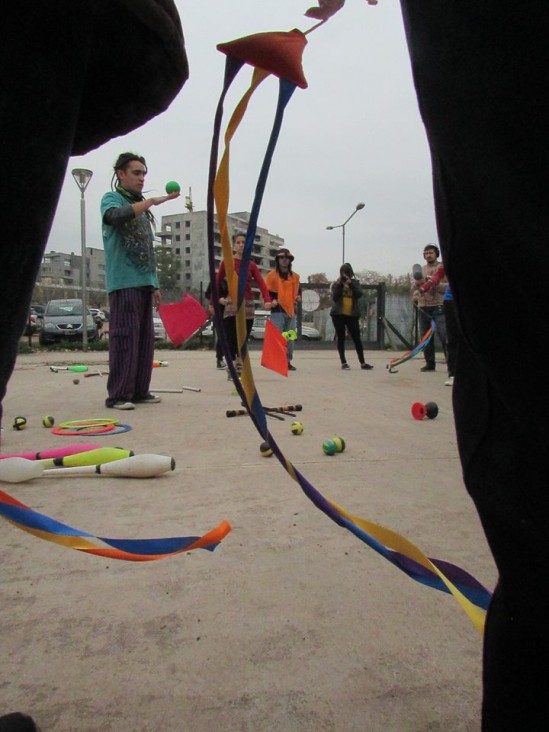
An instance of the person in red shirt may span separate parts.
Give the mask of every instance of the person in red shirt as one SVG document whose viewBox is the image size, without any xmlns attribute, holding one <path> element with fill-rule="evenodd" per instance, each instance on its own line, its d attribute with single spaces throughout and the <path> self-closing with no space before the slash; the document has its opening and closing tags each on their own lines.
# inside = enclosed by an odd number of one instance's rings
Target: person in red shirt
<svg viewBox="0 0 549 732">
<path fill-rule="evenodd" d="M 245 301 L 247 340 L 252 329 L 255 312 L 254 295 L 252 289 L 252 280 L 258 286 L 264 301 L 265 310 L 271 310 L 271 298 L 261 273 L 256 263 L 251 260 L 249 263 L 244 297 Z M 219 304 L 225 307 L 224 314 L 224 323 L 229 344 L 231 358 L 236 364 L 237 371 L 241 370 L 242 364 L 238 348 L 236 325 L 236 317 L 237 307 L 228 293 L 226 297 L 219 297 Z M 232 236 L 233 245 L 234 267 L 237 275 L 239 275 L 246 238 L 245 233 L 239 232 Z M 217 285 L 219 290 L 226 275 L 225 263 L 221 262 L 216 278 Z"/>
</svg>

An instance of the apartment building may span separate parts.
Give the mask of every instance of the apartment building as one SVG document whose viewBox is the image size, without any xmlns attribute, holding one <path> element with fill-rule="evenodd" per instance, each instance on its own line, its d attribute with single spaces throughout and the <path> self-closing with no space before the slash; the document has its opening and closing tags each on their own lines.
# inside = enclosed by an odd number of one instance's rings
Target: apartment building
<svg viewBox="0 0 549 732">
<path fill-rule="evenodd" d="M 38 275 L 37 285 L 45 291 L 45 297 L 79 297 L 82 274 L 82 258 L 80 254 L 50 251 L 44 254 Z M 105 291 L 105 264 L 103 248 L 86 247 L 86 286 L 89 291 L 99 295 Z"/>
</svg>

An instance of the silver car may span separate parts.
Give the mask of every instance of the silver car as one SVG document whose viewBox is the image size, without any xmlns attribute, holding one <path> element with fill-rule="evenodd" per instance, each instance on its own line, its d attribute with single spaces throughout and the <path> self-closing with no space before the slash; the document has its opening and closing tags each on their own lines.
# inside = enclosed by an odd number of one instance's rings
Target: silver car
<svg viewBox="0 0 549 732">
<path fill-rule="evenodd" d="M 269 316 L 269 311 L 256 311 L 253 325 L 251 330 L 250 337 L 251 340 L 263 340 L 265 335 L 265 323 Z M 301 336 L 303 340 L 320 340 L 321 338 L 319 331 L 315 328 L 310 326 L 302 325 L 301 332 Z"/>
<path fill-rule="evenodd" d="M 83 318 L 82 303 L 81 299 L 66 299 L 62 300 L 53 300 L 49 301 L 43 314 L 39 339 L 40 346 L 58 342 L 63 340 L 72 341 L 82 340 L 82 324 Z M 88 309 L 86 317 L 88 343 L 97 340 L 97 328 L 93 317 Z"/>
</svg>

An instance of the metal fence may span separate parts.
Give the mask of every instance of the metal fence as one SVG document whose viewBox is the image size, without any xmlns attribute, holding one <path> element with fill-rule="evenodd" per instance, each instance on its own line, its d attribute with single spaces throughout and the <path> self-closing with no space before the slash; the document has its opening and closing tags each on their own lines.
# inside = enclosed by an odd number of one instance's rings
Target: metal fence
<svg viewBox="0 0 549 732">
<path fill-rule="evenodd" d="M 406 349 L 417 343 L 417 321 L 410 294 L 387 294 L 385 284 L 362 285 L 364 295 L 360 305 L 361 309 L 360 322 L 362 341 L 367 350 L 384 350 L 388 348 L 399 350 Z M 330 290 L 331 284 L 302 284 L 302 301 L 297 308 L 297 330 L 299 336 L 302 325 L 311 325 L 319 331 L 321 340 L 303 340 L 299 347 L 312 348 L 334 347 L 335 331 L 329 314 L 332 304 Z"/>
</svg>

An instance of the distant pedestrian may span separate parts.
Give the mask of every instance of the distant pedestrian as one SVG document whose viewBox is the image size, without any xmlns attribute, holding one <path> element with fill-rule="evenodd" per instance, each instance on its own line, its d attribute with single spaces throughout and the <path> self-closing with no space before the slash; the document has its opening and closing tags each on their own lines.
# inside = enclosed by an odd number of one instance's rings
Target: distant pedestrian
<svg viewBox="0 0 549 732">
<path fill-rule="evenodd" d="M 447 386 L 453 386 L 457 359 L 460 334 L 453 296 L 450 285 L 448 283 L 443 298 L 443 307 L 445 319 L 447 342 L 447 355 L 448 377 L 444 384 Z"/>
<path fill-rule="evenodd" d="M 359 323 L 360 311 L 358 301 L 364 296 L 360 283 L 354 274 L 353 267 L 347 262 L 340 267 L 340 275 L 331 288 L 333 304 L 330 313 L 335 329 L 337 341 L 337 347 L 341 363 L 341 369 L 346 370 L 350 369 L 345 353 L 346 330 L 352 338 L 361 368 L 368 371 L 374 367 L 365 362 Z"/>
<path fill-rule="evenodd" d="M 246 326 L 246 342 L 249 337 L 252 328 L 255 313 L 254 296 L 252 289 L 252 280 L 259 288 L 264 301 L 265 310 L 271 310 L 271 299 L 262 275 L 256 263 L 252 259 L 249 264 L 244 295 Z M 224 320 L 231 358 L 236 365 L 236 369 L 239 373 L 242 368 L 242 362 L 238 347 L 236 323 L 237 307 L 228 293 L 227 296 L 219 299 L 220 305 L 225 305 Z M 235 274 L 239 274 L 242 262 L 242 257 L 246 239 L 245 233 L 239 232 L 232 236 Z M 226 274 L 225 263 L 222 261 L 216 276 L 218 290 Z"/>
<path fill-rule="evenodd" d="M 105 403 L 107 407 L 125 410 L 134 409 L 136 403 L 146 404 L 160 402 L 162 398 L 149 392 L 154 352 L 153 308 L 160 304 L 160 294 L 154 247 L 152 207 L 177 197 L 179 192 L 159 197 L 145 198 L 142 193 L 147 169 L 145 158 L 132 153 L 122 153 L 116 161 L 111 185 L 113 190 L 105 194 L 101 201 L 102 228 L 105 256 L 107 290 L 109 294 L 109 376 L 107 384 L 108 396 Z"/>
<path fill-rule="evenodd" d="M 459 338 L 459 328 L 451 288 L 447 283 L 443 296 L 443 310 L 445 323 L 447 364 L 448 376 L 445 382 L 445 386 L 453 386 L 455 372 Z M 444 280 L 446 278 L 444 264 L 441 263 L 435 273 L 435 274 L 418 286 L 418 290 L 423 293 L 427 292 Z"/>
<path fill-rule="evenodd" d="M 220 334 L 214 320 L 213 328 L 214 332 L 216 357 L 216 366 L 218 369 L 222 369 L 226 368 Z M 218 295 L 220 300 L 219 304 L 221 312 L 222 321 L 224 315 L 225 305 L 220 303 L 222 298 L 224 302 L 228 294 L 227 279 L 223 279 L 219 284 Z M 205 292 L 205 298 L 210 302 L 212 294 L 212 283 L 210 282 Z M 208 306 L 208 310 L 213 319 L 214 313 L 214 309 L 213 304 L 209 302 Z"/>
<path fill-rule="evenodd" d="M 296 329 L 296 304 L 301 301 L 300 288 L 300 275 L 292 271 L 292 264 L 294 257 L 287 248 L 282 248 L 275 254 L 275 269 L 267 274 L 265 282 L 272 300 L 272 304 L 270 320 L 281 333 Z M 294 345 L 294 339 L 287 339 L 287 348 L 288 370 L 295 371 L 296 367 L 292 364 Z"/>
<path fill-rule="evenodd" d="M 428 244 L 424 247 L 423 254 L 426 263 L 422 268 L 423 279 L 415 280 L 412 286 L 412 299 L 417 308 L 421 339 L 425 336 L 431 325 L 431 321 L 435 321 L 436 329 L 436 334 L 442 345 L 445 356 L 447 359 L 446 336 L 446 331 L 443 307 L 443 295 L 447 285 L 447 280 L 445 276 L 435 285 L 425 290 L 421 288 L 437 273 L 441 264 L 438 259 L 440 252 L 438 247 L 434 244 Z M 421 369 L 422 373 L 436 370 L 435 350 L 435 340 L 433 336 L 423 351 L 425 364 Z"/>
</svg>

